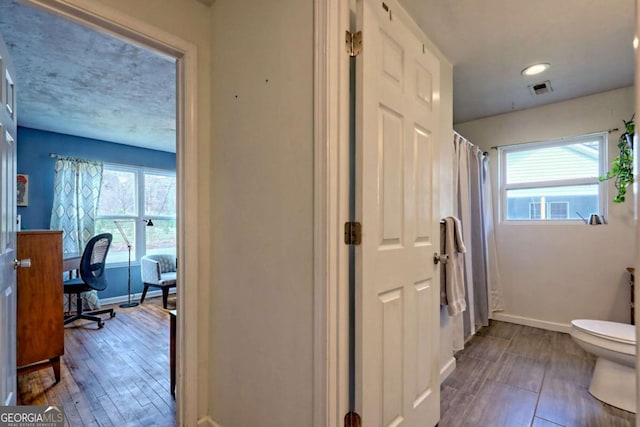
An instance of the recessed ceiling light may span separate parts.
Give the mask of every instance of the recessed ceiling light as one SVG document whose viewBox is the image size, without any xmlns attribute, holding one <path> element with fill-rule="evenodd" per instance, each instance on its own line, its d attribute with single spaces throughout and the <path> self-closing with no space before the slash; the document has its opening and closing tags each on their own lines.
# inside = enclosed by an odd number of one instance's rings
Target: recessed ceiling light
<svg viewBox="0 0 640 427">
<path fill-rule="evenodd" d="M 548 63 L 537 63 L 539 64 L 534 64 L 523 69 L 521 73 L 522 75 L 529 76 L 536 75 L 541 73 L 548 69 L 551 65 Z"/>
<path fill-rule="evenodd" d="M 635 36 L 633 40 L 633 45 L 634 49 L 637 49 L 639 44 L 639 41 L 637 36 Z"/>
</svg>

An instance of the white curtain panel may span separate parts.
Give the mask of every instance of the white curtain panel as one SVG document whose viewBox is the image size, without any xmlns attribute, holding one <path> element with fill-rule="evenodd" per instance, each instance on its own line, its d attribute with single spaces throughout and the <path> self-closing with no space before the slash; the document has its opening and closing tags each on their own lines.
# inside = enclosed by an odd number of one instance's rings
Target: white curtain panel
<svg viewBox="0 0 640 427">
<path fill-rule="evenodd" d="M 498 263 L 493 209 L 492 196 L 492 184 L 489 164 L 490 160 L 489 156 L 484 156 L 483 160 L 484 176 L 483 188 L 484 212 L 484 230 L 486 238 L 487 270 L 487 279 L 489 287 L 489 301 L 490 313 L 500 311 L 504 311 L 504 302 L 501 287 L 501 282 Z"/>
</svg>

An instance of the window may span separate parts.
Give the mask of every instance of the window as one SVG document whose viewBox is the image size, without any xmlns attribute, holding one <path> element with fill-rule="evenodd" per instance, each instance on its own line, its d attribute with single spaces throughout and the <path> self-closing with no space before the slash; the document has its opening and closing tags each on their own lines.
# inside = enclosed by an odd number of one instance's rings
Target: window
<svg viewBox="0 0 640 427">
<path fill-rule="evenodd" d="M 118 224 L 131 246 L 131 260 L 136 261 L 146 254 L 159 253 L 176 254 L 176 178 L 174 172 L 105 164 L 104 169 L 96 223 L 96 233 L 108 232 L 113 235 L 113 242 L 107 258 L 108 263 L 126 263 L 128 259 L 128 246 L 119 229 Z M 148 218 L 152 220 L 154 226 L 146 226 Z"/>
<path fill-rule="evenodd" d="M 547 202 L 549 203 L 533 202 L 529 202 L 529 219 L 533 219 L 537 220 L 542 219 L 568 219 L 569 206 L 569 202 L 562 201 L 558 202 Z M 546 209 L 542 210 L 543 205 Z"/>
<path fill-rule="evenodd" d="M 585 217 L 592 213 L 603 213 L 606 185 L 599 182 L 599 176 L 603 175 L 606 168 L 606 133 L 600 133 L 591 135 L 500 148 L 500 175 L 502 218 L 507 221 L 520 220 L 532 221 L 580 220 L 578 213 Z"/>
</svg>

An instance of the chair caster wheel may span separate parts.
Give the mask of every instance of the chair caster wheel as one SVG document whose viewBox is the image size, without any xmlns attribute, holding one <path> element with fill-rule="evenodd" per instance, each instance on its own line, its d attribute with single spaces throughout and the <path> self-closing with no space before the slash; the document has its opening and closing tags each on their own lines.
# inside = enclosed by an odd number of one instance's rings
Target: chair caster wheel
<svg viewBox="0 0 640 427">
<path fill-rule="evenodd" d="M 104 322 L 100 321 L 99 323 L 98 321 L 98 328 L 101 329 L 104 327 Z"/>
<path fill-rule="evenodd" d="M 110 313 L 110 317 L 112 318 L 116 316 L 116 312 L 115 311 Z"/>
</svg>

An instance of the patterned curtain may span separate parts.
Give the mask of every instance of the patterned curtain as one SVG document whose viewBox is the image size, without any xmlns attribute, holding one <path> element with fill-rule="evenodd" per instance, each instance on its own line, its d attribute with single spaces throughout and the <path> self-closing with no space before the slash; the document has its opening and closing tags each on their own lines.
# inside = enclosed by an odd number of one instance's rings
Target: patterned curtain
<svg viewBox="0 0 640 427">
<path fill-rule="evenodd" d="M 103 163 L 81 159 L 65 157 L 59 157 L 55 162 L 54 196 L 51 218 L 50 229 L 63 230 L 63 253 L 82 253 L 87 242 L 95 233 L 95 222 L 103 172 Z"/>
<path fill-rule="evenodd" d="M 50 229 L 63 230 L 63 253 L 81 254 L 88 241 L 95 233 L 95 223 L 102 180 L 103 170 L 103 163 L 89 160 L 66 157 L 58 157 L 55 164 L 54 191 L 54 198 L 51 217 Z M 82 292 L 83 305 L 89 310 L 95 310 L 100 308 L 100 302 L 96 291 Z M 70 312 L 76 310 L 76 303 L 70 298 L 64 300 L 64 312 Z"/>
</svg>

